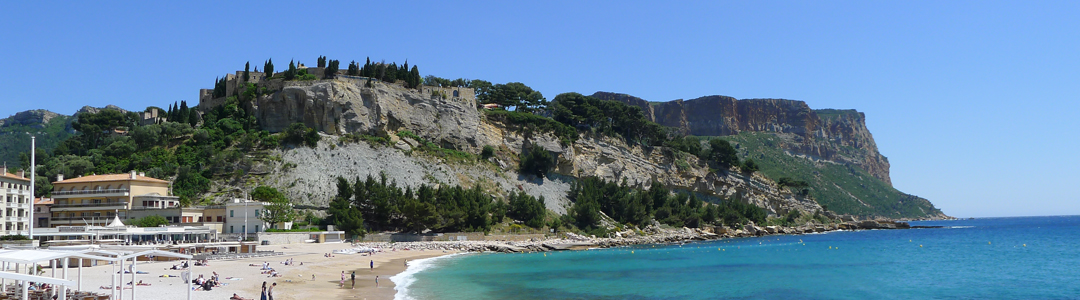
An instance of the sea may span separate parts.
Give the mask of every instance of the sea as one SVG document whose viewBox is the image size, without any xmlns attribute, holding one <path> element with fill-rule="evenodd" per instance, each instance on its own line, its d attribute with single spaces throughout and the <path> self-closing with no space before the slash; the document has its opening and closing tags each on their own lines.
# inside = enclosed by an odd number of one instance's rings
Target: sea
<svg viewBox="0 0 1080 300">
<path fill-rule="evenodd" d="M 519 254 L 459 254 L 411 262 L 406 271 L 392 278 L 397 287 L 396 299 L 1080 299 L 1080 216 L 1045 216 L 909 222 L 913 225 L 942 227 L 899 230 L 838 231 L 818 234 L 739 238 L 680 244 L 648 245 L 578 251 Z"/>
</svg>

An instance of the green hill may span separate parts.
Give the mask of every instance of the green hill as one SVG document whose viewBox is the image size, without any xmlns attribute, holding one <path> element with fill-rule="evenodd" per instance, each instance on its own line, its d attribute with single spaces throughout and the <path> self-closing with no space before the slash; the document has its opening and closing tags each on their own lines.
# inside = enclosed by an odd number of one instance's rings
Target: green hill
<svg viewBox="0 0 1080 300">
<path fill-rule="evenodd" d="M 823 206 L 839 214 L 848 214 L 862 216 L 885 216 L 897 218 L 918 218 L 942 215 L 941 211 L 936 208 L 926 199 L 900 192 L 883 181 L 854 166 L 792 154 L 779 145 L 785 142 L 783 137 L 775 133 L 761 132 L 742 132 L 738 135 L 719 137 L 735 145 L 741 159 L 752 158 L 760 166 L 758 170 L 778 183 L 783 177 L 795 182 L 801 181 L 807 183 L 807 192 Z M 800 192 L 803 188 L 796 188 L 796 192 Z"/>
</svg>

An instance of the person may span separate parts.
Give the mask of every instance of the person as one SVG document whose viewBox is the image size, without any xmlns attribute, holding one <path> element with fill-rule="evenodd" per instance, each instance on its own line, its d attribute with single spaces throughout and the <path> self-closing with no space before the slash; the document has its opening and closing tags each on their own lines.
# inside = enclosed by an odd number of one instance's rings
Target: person
<svg viewBox="0 0 1080 300">
<path fill-rule="evenodd" d="M 265 280 L 262 285 L 260 300 L 267 300 L 267 284 Z"/>
<path fill-rule="evenodd" d="M 376 287 L 379 287 L 379 276 L 377 276 L 376 275 L 375 280 Z"/>
<path fill-rule="evenodd" d="M 345 271 L 343 271 L 341 272 L 340 281 L 340 287 L 343 287 L 344 282 L 345 278 Z"/>
<path fill-rule="evenodd" d="M 354 270 L 351 274 L 352 285 L 352 289 L 355 289 L 355 281 L 356 275 Z"/>
<path fill-rule="evenodd" d="M 276 282 L 272 284 L 268 290 L 267 294 L 268 296 L 268 300 L 273 300 L 273 288 L 276 287 Z"/>
<path fill-rule="evenodd" d="M 373 271 L 373 260 L 371 260 L 370 263 L 370 267 Z"/>
</svg>

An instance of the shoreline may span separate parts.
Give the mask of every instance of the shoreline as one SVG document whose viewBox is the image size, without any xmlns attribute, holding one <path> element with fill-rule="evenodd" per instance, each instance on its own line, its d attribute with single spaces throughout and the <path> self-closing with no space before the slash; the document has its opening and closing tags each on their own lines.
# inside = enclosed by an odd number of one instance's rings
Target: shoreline
<svg viewBox="0 0 1080 300">
<path fill-rule="evenodd" d="M 197 277 L 201 275 L 208 278 L 218 273 L 222 285 L 209 291 L 193 291 L 193 299 L 227 299 L 234 294 L 250 299 L 259 299 L 261 282 L 277 283 L 274 292 L 275 299 L 284 300 L 317 299 L 395 299 L 398 284 L 390 278 L 408 271 L 405 260 L 411 261 L 468 252 L 535 252 L 605 248 L 645 244 L 664 244 L 781 234 L 813 233 L 838 230 L 863 229 L 910 228 L 906 223 L 863 221 L 864 225 L 876 228 L 848 228 L 859 224 L 838 224 L 803 226 L 792 228 L 745 226 L 741 228 L 709 227 L 700 229 L 647 227 L 641 231 L 628 230 L 620 232 L 612 232 L 610 238 L 596 238 L 567 233 L 559 237 L 541 238 L 525 241 L 430 241 L 426 242 L 294 244 L 261 246 L 260 250 L 282 253 L 275 256 L 209 261 L 209 266 L 194 266 L 192 272 Z M 169 300 L 187 300 L 187 284 L 178 277 L 183 271 L 170 269 L 181 261 L 139 262 L 135 269 L 149 273 L 139 275 L 134 279 L 153 285 L 137 287 L 137 293 L 143 297 L 152 294 L 154 299 Z M 84 267 L 82 271 L 82 291 L 86 291 L 109 294 L 115 272 L 113 265 L 105 264 L 91 267 Z M 380 248 L 375 254 L 337 254 L 327 257 L 332 251 L 351 249 L 359 247 Z M 341 271 L 356 272 L 356 289 L 347 275 L 345 288 L 340 285 Z M 262 270 L 263 264 L 268 264 L 281 276 L 271 277 Z M 71 269 L 67 278 L 75 279 L 79 271 Z M 122 282 L 132 281 L 131 275 L 126 275 Z M 374 277 L 379 275 L 379 286 L 375 286 Z M 132 289 L 123 289 L 126 296 Z M 291 259 L 292 264 L 284 264 Z"/>
</svg>

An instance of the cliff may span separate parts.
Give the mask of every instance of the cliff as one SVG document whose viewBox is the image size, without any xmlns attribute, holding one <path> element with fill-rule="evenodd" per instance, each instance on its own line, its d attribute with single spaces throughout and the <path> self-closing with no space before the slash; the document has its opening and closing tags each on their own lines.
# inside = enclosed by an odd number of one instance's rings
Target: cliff
<svg viewBox="0 0 1080 300">
<path fill-rule="evenodd" d="M 544 196 L 549 209 L 562 213 L 568 205 L 565 195 L 576 177 L 596 176 L 607 181 L 620 182 L 643 188 L 656 181 L 671 189 L 693 192 L 711 199 L 726 199 L 753 203 L 776 215 L 795 210 L 811 213 L 823 209 L 813 196 L 779 187 L 763 173 L 745 175 L 733 170 L 712 170 L 695 156 L 669 149 L 628 145 L 619 139 L 582 133 L 572 144 L 551 134 L 512 123 L 478 109 L 471 89 L 462 90 L 427 87 L 408 89 L 400 85 L 345 77 L 330 80 L 292 81 L 273 80 L 262 83 L 272 88 L 267 93 L 245 103 L 264 129 L 276 133 L 299 121 L 328 135 L 314 150 L 304 147 L 278 150 L 279 160 L 272 160 L 259 167 L 266 174 L 262 180 L 285 191 L 304 205 L 326 206 L 335 191 L 334 178 L 341 176 L 350 179 L 383 173 L 400 185 L 410 186 L 447 184 L 469 186 L 480 184 L 488 193 L 505 195 L 513 191 L 523 191 L 534 196 Z M 853 111 L 813 111 L 804 102 L 772 99 L 739 100 L 717 96 L 658 104 L 623 95 L 609 94 L 645 109 L 647 117 L 695 135 L 722 135 L 743 132 L 771 132 L 781 135 L 773 143 L 799 155 L 863 166 L 887 180 L 888 164 L 878 153 L 863 122 L 863 115 Z M 555 154 L 559 165 L 546 180 L 517 173 L 519 154 L 532 145 L 538 145 Z M 440 147 L 476 154 L 485 146 L 495 147 L 496 155 L 487 161 L 465 163 L 424 152 L 417 141 L 396 135 L 405 129 Z M 863 193 L 844 186 L 839 192 L 853 191 L 854 199 L 828 199 L 830 205 L 866 215 L 899 216 L 878 203 L 857 197 L 875 197 L 877 190 Z M 362 134 L 389 139 L 388 145 L 348 142 L 337 137 L 348 134 Z M 913 214 L 899 217 L 933 217 L 940 213 L 930 205 L 929 210 L 915 207 Z M 223 103 L 224 99 L 207 99 L 198 106 L 205 111 Z M 893 193 L 882 201 L 894 201 Z"/>
<path fill-rule="evenodd" d="M 283 150 L 278 154 L 283 160 L 259 168 L 270 169 L 266 181 L 282 188 L 294 199 L 308 205 L 326 206 L 335 191 L 334 178 L 341 175 L 349 179 L 383 173 L 399 184 L 408 186 L 450 184 L 470 186 L 479 183 L 492 195 L 521 190 L 535 196 L 545 196 L 547 208 L 562 213 L 568 205 L 565 195 L 575 177 L 596 176 L 605 180 L 644 187 L 656 181 L 670 188 L 695 192 L 706 196 L 750 202 L 765 208 L 772 214 L 782 214 L 793 209 L 808 212 L 820 210 L 820 206 L 812 200 L 792 194 L 761 175 L 746 176 L 735 172 L 711 172 L 706 164 L 695 157 L 667 151 L 655 151 L 627 145 L 617 139 L 584 135 L 571 144 L 565 144 L 549 133 L 526 130 L 490 117 L 477 109 L 474 98 L 437 88 L 408 89 L 396 84 L 340 78 L 331 80 L 280 83 L 280 90 L 261 96 L 247 104 L 263 128 L 273 132 L 283 130 L 292 123 L 300 122 L 334 136 L 357 133 L 389 138 L 391 146 L 350 144 L 334 137 L 326 138 L 315 149 L 299 148 Z M 417 141 L 400 138 L 395 134 L 405 129 L 444 148 L 476 153 L 489 144 L 499 150 L 489 163 L 469 164 L 455 163 L 414 150 Z M 518 155 L 530 145 L 538 145 L 556 154 L 558 161 L 557 171 L 546 180 L 517 174 Z M 208 109 L 214 106 L 201 104 L 199 108 Z"/>
<path fill-rule="evenodd" d="M 665 102 L 650 102 L 630 95 L 604 92 L 596 92 L 592 96 L 600 99 L 618 101 L 641 108 L 647 118 L 662 125 L 675 128 L 683 134 L 699 136 L 725 136 L 736 135 L 743 131 L 779 133 L 792 137 L 779 146 L 798 154 L 811 156 L 826 160 L 858 166 L 878 179 L 891 184 L 888 159 L 879 153 L 873 138 L 866 126 L 864 114 L 853 110 L 812 110 L 805 102 L 780 99 L 754 99 L 740 100 L 725 96 L 709 96 L 688 100 L 676 100 Z"/>
</svg>

